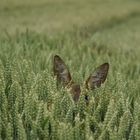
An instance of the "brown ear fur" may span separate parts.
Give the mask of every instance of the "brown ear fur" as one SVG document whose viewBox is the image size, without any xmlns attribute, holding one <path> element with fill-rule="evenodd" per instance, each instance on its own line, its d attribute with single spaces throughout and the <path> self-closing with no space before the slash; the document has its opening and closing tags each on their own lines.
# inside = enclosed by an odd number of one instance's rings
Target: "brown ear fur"
<svg viewBox="0 0 140 140">
<path fill-rule="evenodd" d="M 86 81 L 85 85 L 86 83 L 86 88 L 89 89 L 93 89 L 97 87 L 100 87 L 102 83 L 104 83 L 106 79 L 108 72 L 109 68 L 109 64 L 107 63 L 105 63 L 96 68 L 94 72 L 90 75 Z"/>
<path fill-rule="evenodd" d="M 73 82 L 69 71 L 66 65 L 63 60 L 62 60 L 60 56 L 56 55 L 54 57 L 53 64 L 53 68 L 54 74 L 57 78 L 58 83 L 60 83 L 65 87 L 70 88 L 70 91 L 72 95 L 73 100 L 76 102 L 78 101 L 79 97 L 81 92 L 80 85 L 76 84 Z M 93 89 L 97 87 L 100 87 L 102 83 L 104 83 L 106 79 L 108 72 L 109 68 L 109 64 L 107 63 L 105 63 L 96 68 L 94 72 L 91 74 L 90 75 L 87 79 L 85 85 L 86 83 L 86 88 L 89 89 Z M 88 95 L 86 95 L 85 98 L 86 102 L 88 102 Z"/>
<path fill-rule="evenodd" d="M 74 101 L 77 102 L 79 98 L 81 92 L 80 85 L 76 84 L 73 82 L 69 71 L 66 65 L 62 59 L 57 55 L 54 56 L 53 65 L 54 63 L 53 68 L 54 74 L 57 78 L 57 81 L 63 85 L 65 87 L 66 85 L 68 89 L 69 87 L 70 91 L 70 92 Z"/>
<path fill-rule="evenodd" d="M 63 85 L 64 87 L 68 85 L 69 84 L 71 80 L 71 76 L 69 71 L 66 65 L 62 59 L 57 55 L 54 56 L 53 65 L 54 63 L 53 68 L 54 74 L 57 78 L 57 81 Z"/>
</svg>

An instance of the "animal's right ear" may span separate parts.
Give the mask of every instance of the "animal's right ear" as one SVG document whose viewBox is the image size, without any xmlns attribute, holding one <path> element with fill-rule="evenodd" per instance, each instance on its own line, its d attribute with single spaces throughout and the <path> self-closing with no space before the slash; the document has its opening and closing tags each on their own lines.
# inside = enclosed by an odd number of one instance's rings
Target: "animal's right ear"
<svg viewBox="0 0 140 140">
<path fill-rule="evenodd" d="M 86 81 L 86 88 L 89 89 L 93 89 L 97 87 L 100 87 L 102 83 L 104 83 L 106 79 L 108 72 L 109 68 L 109 64 L 107 63 L 105 63 L 96 68 L 94 72 L 90 74 L 90 75 Z"/>
<path fill-rule="evenodd" d="M 55 55 L 53 61 L 53 68 L 54 74 L 57 78 L 57 81 L 61 83 L 64 87 L 68 85 L 69 84 L 71 80 L 71 76 L 69 71 L 66 65 L 62 59 L 59 57 L 61 56 Z"/>
</svg>

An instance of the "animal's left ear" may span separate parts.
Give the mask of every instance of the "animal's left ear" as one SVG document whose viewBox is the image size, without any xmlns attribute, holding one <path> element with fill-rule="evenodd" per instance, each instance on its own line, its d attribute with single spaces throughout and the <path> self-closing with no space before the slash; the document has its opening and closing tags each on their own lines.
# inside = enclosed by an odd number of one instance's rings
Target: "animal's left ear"
<svg viewBox="0 0 140 140">
<path fill-rule="evenodd" d="M 62 59 L 61 60 L 60 56 L 56 55 L 54 57 L 53 63 L 53 67 L 54 75 L 58 76 L 57 77 L 57 81 L 63 85 L 63 86 L 67 86 L 71 81 L 71 76 L 69 71 L 66 65 Z"/>
<path fill-rule="evenodd" d="M 104 83 L 106 79 L 108 72 L 109 68 L 109 64 L 107 63 L 105 63 L 96 68 L 94 72 L 90 75 L 86 81 L 85 85 L 86 83 L 86 88 L 89 89 L 93 89 L 97 87 L 100 87 L 102 83 Z"/>
</svg>

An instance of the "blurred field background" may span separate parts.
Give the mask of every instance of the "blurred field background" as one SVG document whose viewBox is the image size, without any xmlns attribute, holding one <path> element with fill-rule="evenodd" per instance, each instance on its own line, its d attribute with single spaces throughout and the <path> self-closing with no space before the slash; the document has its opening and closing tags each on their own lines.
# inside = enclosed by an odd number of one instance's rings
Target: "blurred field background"
<svg viewBox="0 0 140 140">
<path fill-rule="evenodd" d="M 62 32 L 67 30 L 71 30 L 74 26 L 83 27 L 87 27 L 92 26 L 92 28 L 102 28 L 102 26 L 106 26 L 112 24 L 113 21 L 124 21 L 132 19 L 135 17 L 139 17 L 140 11 L 140 5 L 139 0 L 116 0 L 118 1 L 110 0 L 103 0 L 105 1 L 99 0 L 82 0 L 78 1 L 72 0 L 42 0 L 38 1 L 36 0 L 32 1 L 24 0 L 26 1 L 16 0 L 3 0 L 1 1 L 0 10 L 0 20 L 1 18 L 0 27 L 0 31 L 6 30 L 9 32 L 14 32 L 17 30 L 21 31 L 25 31 L 27 27 L 28 28 L 35 31 L 43 33 L 47 33 Z"/>
<path fill-rule="evenodd" d="M 138 140 L 140 137 L 140 57 L 140 0 L 60 0 L 23 0 L 1 0 L 0 5 L 0 140 L 25 140 L 23 139 L 32 140 L 48 140 L 97 140 Z M 57 89 L 56 85 L 56 81 L 53 76 L 52 67 L 52 55 L 59 54 L 65 61 L 71 73 L 73 80 L 81 84 L 82 91 L 78 104 L 74 103 L 69 93 L 66 89 Z M 91 72 L 98 66 L 105 62 L 109 62 L 110 66 L 109 73 L 106 81 L 101 88 L 91 91 L 85 91 L 84 82 Z M 89 94 L 89 106 L 86 106 L 84 99 L 85 94 Z M 51 109 L 47 109 L 49 104 L 53 105 Z"/>
</svg>

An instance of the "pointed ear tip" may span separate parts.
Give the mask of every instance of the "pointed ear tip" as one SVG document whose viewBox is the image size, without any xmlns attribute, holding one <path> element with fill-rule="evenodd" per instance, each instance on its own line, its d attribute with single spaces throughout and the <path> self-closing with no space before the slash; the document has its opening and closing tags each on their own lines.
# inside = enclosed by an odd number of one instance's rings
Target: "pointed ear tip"
<svg viewBox="0 0 140 140">
<path fill-rule="evenodd" d="M 60 59 L 60 56 L 56 54 L 54 55 L 54 59 Z"/>
<path fill-rule="evenodd" d="M 59 57 L 56 53 L 54 56 L 55 57 Z"/>
<path fill-rule="evenodd" d="M 109 68 L 109 63 L 107 62 L 102 65 L 107 65 Z"/>
</svg>

